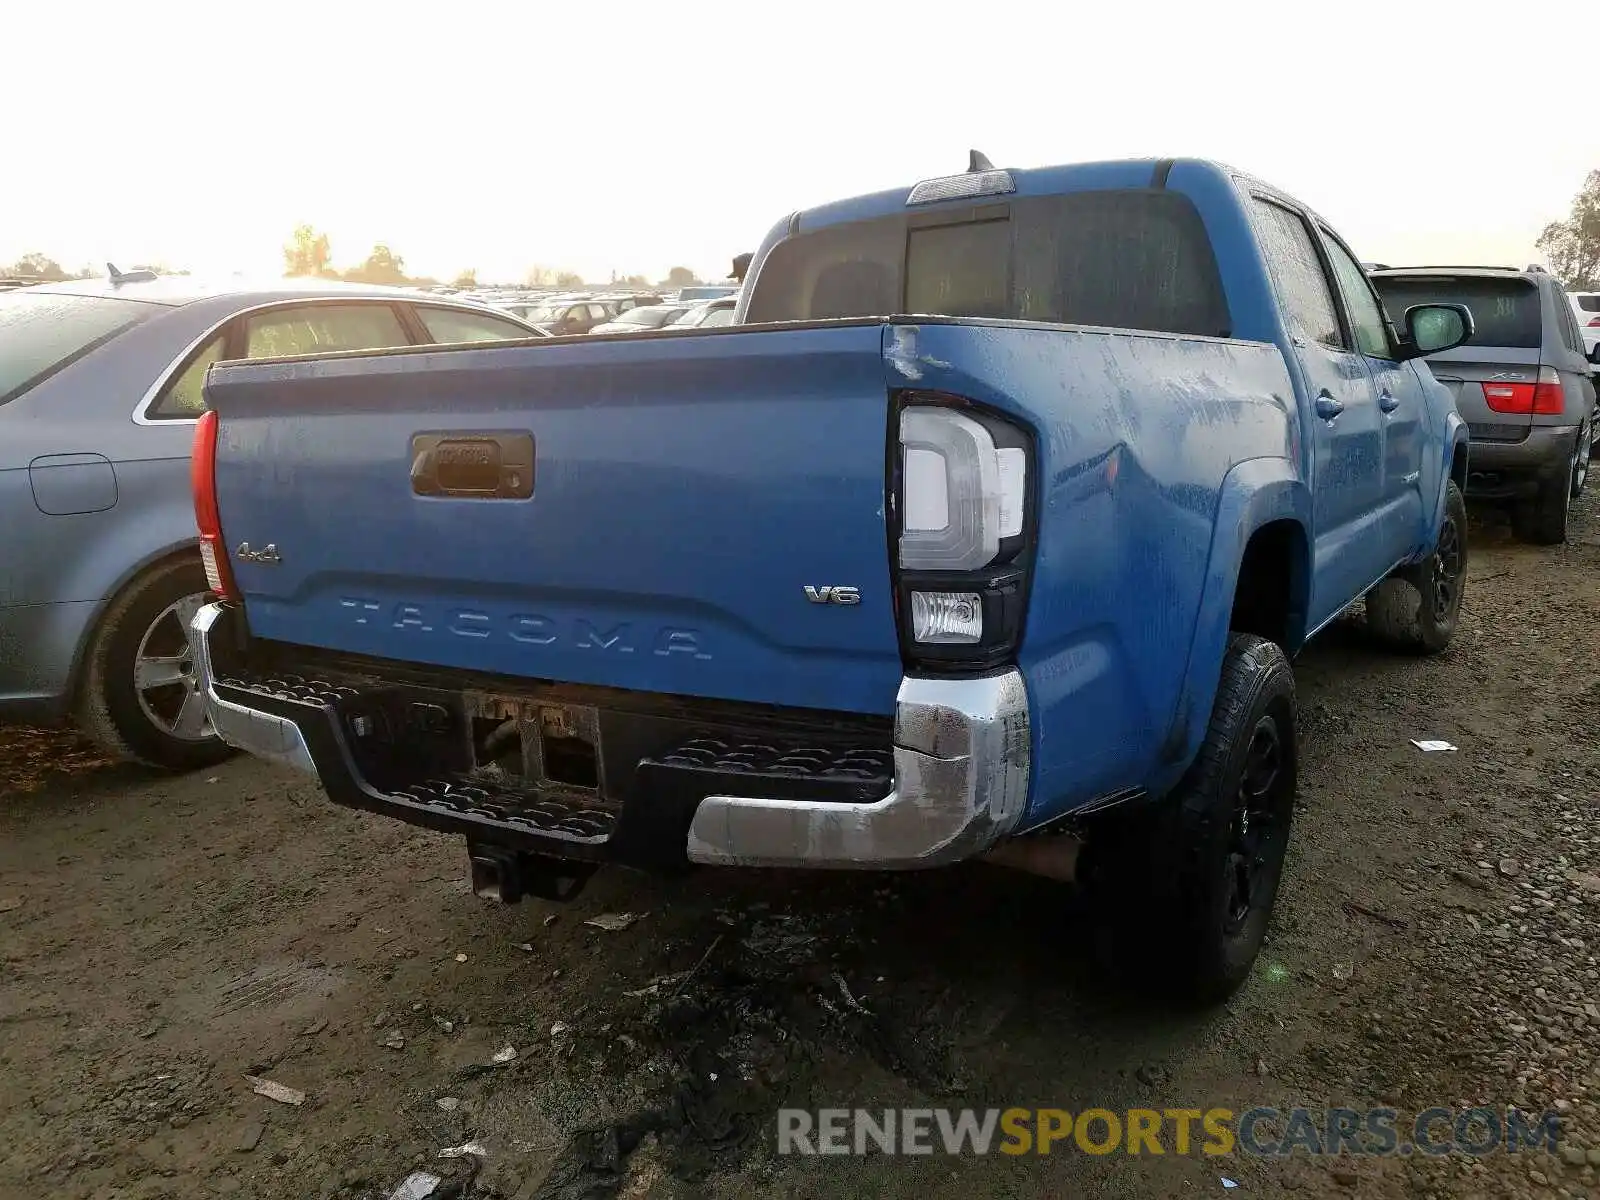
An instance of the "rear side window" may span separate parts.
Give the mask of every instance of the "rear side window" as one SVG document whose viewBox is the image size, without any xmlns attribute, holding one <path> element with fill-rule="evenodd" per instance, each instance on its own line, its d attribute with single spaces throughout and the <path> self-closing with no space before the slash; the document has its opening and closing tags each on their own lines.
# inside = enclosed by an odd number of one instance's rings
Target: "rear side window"
<svg viewBox="0 0 1600 1200">
<path fill-rule="evenodd" d="M 250 359 L 355 350 L 387 348 L 407 345 L 409 340 L 394 310 L 386 303 L 364 304 L 317 304 L 296 308 L 272 310 L 250 317 L 247 324 L 246 356 Z"/>
<path fill-rule="evenodd" d="M 225 345 L 224 335 L 219 334 L 203 347 L 186 367 L 167 387 L 146 415 L 153 419 L 185 419 L 197 417 L 205 408 L 203 387 L 209 366 L 221 359 Z"/>
<path fill-rule="evenodd" d="M 1556 307 L 1556 317 L 1563 342 L 1570 352 L 1581 355 L 1583 353 L 1582 340 L 1571 305 L 1557 301 Z"/>
<path fill-rule="evenodd" d="M 464 343 L 528 338 L 534 335 L 528 330 L 488 314 L 481 314 L 445 308 L 418 306 L 415 310 L 434 342 L 445 344 Z"/>
<path fill-rule="evenodd" d="M 1415 305 L 1433 303 L 1464 304 L 1474 316 L 1475 332 L 1467 344 L 1507 348 L 1538 348 L 1541 344 L 1540 297 L 1536 286 L 1519 278 L 1424 276 L 1401 277 L 1380 275 L 1372 278 L 1395 328 L 1403 329 L 1405 310 Z"/>
<path fill-rule="evenodd" d="M 822 229 L 786 240 L 771 250 L 753 287 L 747 319 L 752 322 L 882 316 L 903 313 L 1093 325 L 1210 336 L 1228 336 L 1230 321 L 1214 256 L 1200 217 L 1186 197 L 1168 191 L 1118 190 L 1024 199 L 982 207 L 972 220 L 942 223 L 936 215 L 901 215 Z"/>
<path fill-rule="evenodd" d="M 1262 248 L 1280 295 L 1280 300 L 1297 334 L 1331 348 L 1347 349 L 1341 328 L 1333 289 L 1320 259 L 1309 227 L 1299 214 L 1274 202 L 1258 198 L 1256 204 L 1261 226 Z"/>
<path fill-rule="evenodd" d="M 40 293 L 29 289 L 0 293 L 0 405 L 18 397 L 51 375 L 161 309 L 155 306 L 111 297 Z"/>
<path fill-rule="evenodd" d="M 1600 293 L 1576 294 L 1575 298 L 1580 309 L 1587 313 L 1600 314 Z"/>
</svg>

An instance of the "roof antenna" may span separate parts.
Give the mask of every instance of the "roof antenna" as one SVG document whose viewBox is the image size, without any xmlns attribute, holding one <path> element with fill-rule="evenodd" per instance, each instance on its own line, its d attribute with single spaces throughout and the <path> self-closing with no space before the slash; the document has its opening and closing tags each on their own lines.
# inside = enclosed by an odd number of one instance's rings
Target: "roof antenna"
<svg viewBox="0 0 1600 1200">
<path fill-rule="evenodd" d="M 147 282 L 155 280 L 158 276 L 155 272 L 147 269 L 122 272 L 111 262 L 107 262 L 106 265 L 110 281 L 115 286 L 131 282 Z"/>
<path fill-rule="evenodd" d="M 986 155 L 973 148 L 969 153 L 969 160 L 968 173 L 992 171 L 996 169 Z"/>
</svg>

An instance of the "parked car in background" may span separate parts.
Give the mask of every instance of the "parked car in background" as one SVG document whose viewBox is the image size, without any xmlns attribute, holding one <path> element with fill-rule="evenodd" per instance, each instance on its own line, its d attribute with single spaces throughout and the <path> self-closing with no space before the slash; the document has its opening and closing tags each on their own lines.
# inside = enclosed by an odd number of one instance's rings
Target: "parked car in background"
<svg viewBox="0 0 1600 1200">
<path fill-rule="evenodd" d="M 596 326 L 590 330 L 591 336 L 644 332 L 668 327 L 688 310 L 685 306 L 669 305 L 651 305 L 630 308 L 611 320 Z"/>
<path fill-rule="evenodd" d="M 586 300 L 575 302 L 557 302 L 540 305 L 527 311 L 525 319 L 542 331 L 552 335 L 568 335 L 585 334 L 598 325 L 611 319 L 614 313 L 598 300 Z"/>
<path fill-rule="evenodd" d="M 603 294 L 595 298 L 606 305 L 613 313 L 619 314 L 636 307 L 661 304 L 664 300 L 660 295 L 652 293 L 632 293 L 628 294 Z"/>
<path fill-rule="evenodd" d="M 70 713 L 110 752 L 158 766 L 180 768 L 208 764 L 227 752 L 210 727 L 195 689 L 187 625 L 207 589 L 196 546 L 188 463 L 207 368 L 219 360 L 371 348 L 542 337 L 538 330 L 503 313 L 409 290 L 288 280 L 253 290 L 231 284 L 209 289 L 192 278 L 146 277 L 118 284 L 107 280 L 51 284 L 0 293 L 0 719 L 42 720 Z M 283 504 L 305 503 L 297 489 L 285 487 Z"/>
<path fill-rule="evenodd" d="M 1573 292 L 1568 294 L 1577 321 L 1583 336 L 1585 351 L 1592 364 L 1597 362 L 1596 353 L 1600 346 L 1600 292 Z"/>
<path fill-rule="evenodd" d="M 1586 485 L 1593 439 L 1596 392 L 1573 308 L 1557 280 L 1545 271 L 1490 267 L 1395 267 L 1369 273 L 1395 326 L 1401 327 L 1406 311 L 1416 304 L 1465 304 L 1473 313 L 1476 329 L 1465 345 L 1427 357 L 1434 376 L 1451 390 L 1472 438 L 1467 495 L 1509 503 L 1517 536 L 1536 545 L 1565 542 L 1569 507 Z"/>
<path fill-rule="evenodd" d="M 670 328 L 711 328 L 731 324 L 737 304 L 737 294 L 688 306 L 672 323 Z"/>
<path fill-rule="evenodd" d="M 741 288 L 736 284 L 692 285 L 680 289 L 675 298 L 679 302 L 685 302 L 715 299 L 731 295 L 736 296 Z"/>
</svg>

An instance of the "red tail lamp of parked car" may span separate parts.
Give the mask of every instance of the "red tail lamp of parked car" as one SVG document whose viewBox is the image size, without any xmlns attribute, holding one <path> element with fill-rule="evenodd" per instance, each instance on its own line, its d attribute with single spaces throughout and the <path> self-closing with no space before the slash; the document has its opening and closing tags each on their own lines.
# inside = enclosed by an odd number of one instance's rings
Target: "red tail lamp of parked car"
<svg viewBox="0 0 1600 1200">
<path fill-rule="evenodd" d="M 1480 384 L 1490 409 L 1499 413 L 1525 415 L 1558 415 L 1564 411 L 1564 395 L 1559 377 L 1552 367 L 1543 367 L 1536 382 L 1510 383 L 1493 381 Z"/>
<path fill-rule="evenodd" d="M 217 502 L 215 472 L 218 431 L 218 420 L 216 411 L 208 410 L 202 414 L 197 423 L 191 461 L 191 484 L 202 560 L 209 587 L 222 599 L 230 600 L 238 598 L 223 539 Z"/>
</svg>

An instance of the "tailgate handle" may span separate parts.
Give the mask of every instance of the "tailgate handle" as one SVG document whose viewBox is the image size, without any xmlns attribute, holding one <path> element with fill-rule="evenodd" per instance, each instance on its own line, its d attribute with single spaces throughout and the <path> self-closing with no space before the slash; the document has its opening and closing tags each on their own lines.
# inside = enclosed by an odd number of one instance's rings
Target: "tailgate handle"
<svg viewBox="0 0 1600 1200">
<path fill-rule="evenodd" d="M 437 431 L 414 434 L 411 444 L 411 484 L 414 495 L 490 499 L 527 499 L 533 492 L 535 443 L 531 432 L 497 433 Z"/>
</svg>

